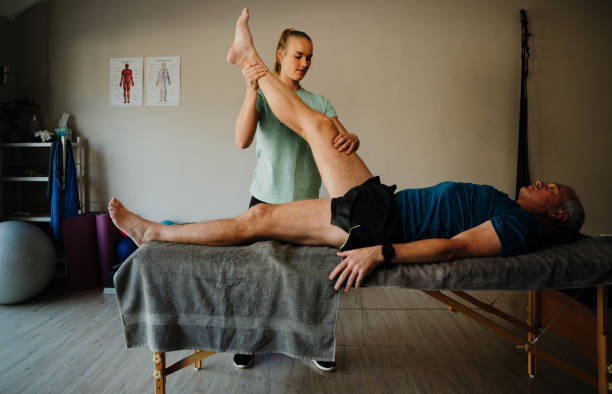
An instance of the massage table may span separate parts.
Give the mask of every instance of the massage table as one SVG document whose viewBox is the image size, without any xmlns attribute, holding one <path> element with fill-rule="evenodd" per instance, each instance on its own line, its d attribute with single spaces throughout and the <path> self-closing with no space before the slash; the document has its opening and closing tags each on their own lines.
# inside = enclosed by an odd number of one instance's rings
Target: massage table
<svg viewBox="0 0 612 394">
<path fill-rule="evenodd" d="M 186 244 L 154 242 L 143 245 L 125 261 L 115 276 L 115 284 L 127 347 L 148 346 L 153 352 L 155 393 L 165 393 L 166 376 L 192 364 L 199 370 L 201 360 L 217 352 L 228 352 L 249 354 L 280 353 L 299 359 L 333 360 L 335 356 L 335 327 L 340 296 L 327 277 L 339 260 L 334 249 L 326 247 L 305 247 L 271 241 L 236 247 L 212 247 Z M 534 252 L 512 257 L 466 258 L 444 263 L 396 264 L 376 270 L 365 279 L 363 286 L 397 287 L 421 290 L 447 306 L 451 311 L 461 313 L 508 339 L 528 353 L 527 367 L 529 376 L 537 376 L 537 360 L 545 361 L 595 386 L 600 394 L 612 389 L 612 366 L 608 360 L 608 286 L 612 281 L 612 237 L 584 237 L 571 244 L 546 246 Z M 597 376 L 592 375 L 537 347 L 539 336 L 547 330 L 555 331 L 575 344 L 597 367 Z M 528 319 L 526 323 L 465 293 L 472 290 L 528 290 Z M 595 313 L 557 289 L 575 289 L 585 287 L 597 287 L 597 307 Z M 193 350 L 193 354 L 171 365 L 166 365 L 166 351 Z M 524 338 L 492 320 L 488 313 L 524 331 Z"/>
</svg>

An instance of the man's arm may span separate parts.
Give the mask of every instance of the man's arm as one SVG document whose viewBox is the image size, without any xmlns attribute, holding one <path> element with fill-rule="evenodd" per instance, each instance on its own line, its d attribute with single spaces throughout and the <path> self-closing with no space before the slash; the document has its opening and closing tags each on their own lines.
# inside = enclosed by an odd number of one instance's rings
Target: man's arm
<svg viewBox="0 0 612 394">
<path fill-rule="evenodd" d="M 490 220 L 478 226 L 458 234 L 449 239 L 428 239 L 400 244 L 393 244 L 396 254 L 391 263 L 443 262 L 466 257 L 476 257 L 495 256 L 501 253 L 501 244 Z M 382 254 L 382 244 L 338 253 L 343 259 L 329 276 L 330 281 L 338 278 L 334 287 L 338 291 L 346 280 L 345 288 L 347 292 L 353 284 L 357 289 L 365 277 L 384 261 Z"/>
</svg>

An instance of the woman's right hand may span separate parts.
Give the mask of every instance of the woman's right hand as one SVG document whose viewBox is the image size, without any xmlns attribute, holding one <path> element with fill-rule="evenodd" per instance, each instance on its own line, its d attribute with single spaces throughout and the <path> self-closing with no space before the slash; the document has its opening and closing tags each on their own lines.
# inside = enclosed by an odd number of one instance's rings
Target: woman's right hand
<svg viewBox="0 0 612 394">
<path fill-rule="evenodd" d="M 258 64 L 254 64 L 243 68 L 242 73 L 248 86 L 254 89 L 258 89 L 258 85 L 257 81 L 262 77 L 266 75 L 268 71 L 267 67 L 264 65 Z"/>
</svg>

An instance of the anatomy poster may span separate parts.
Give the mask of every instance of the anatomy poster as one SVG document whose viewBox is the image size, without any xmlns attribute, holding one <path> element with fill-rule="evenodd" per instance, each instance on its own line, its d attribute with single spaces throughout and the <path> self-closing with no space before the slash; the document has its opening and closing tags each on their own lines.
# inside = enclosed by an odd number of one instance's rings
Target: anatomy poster
<svg viewBox="0 0 612 394">
<path fill-rule="evenodd" d="M 172 57 L 146 57 L 146 105 L 151 106 L 178 106 L 180 101 L 180 56 Z"/>
<path fill-rule="evenodd" d="M 133 57 L 131 58 L 111 58 L 110 65 L 110 88 L 109 93 L 111 106 L 142 106 L 143 86 L 143 57 Z"/>
</svg>

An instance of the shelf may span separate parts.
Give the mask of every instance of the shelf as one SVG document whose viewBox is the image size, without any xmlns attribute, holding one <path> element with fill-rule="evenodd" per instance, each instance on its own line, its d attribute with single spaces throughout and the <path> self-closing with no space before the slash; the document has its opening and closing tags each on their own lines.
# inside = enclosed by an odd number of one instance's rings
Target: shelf
<svg viewBox="0 0 612 394">
<path fill-rule="evenodd" d="M 47 182 L 48 180 L 48 176 L 39 176 L 35 177 L 27 176 L 22 176 L 18 177 L 0 177 L 0 181 L 15 182 Z M 83 178 L 79 175 L 76 176 L 77 180 L 79 181 Z"/>
<path fill-rule="evenodd" d="M 0 147 L 15 148 L 22 148 L 27 147 L 33 148 L 42 147 L 51 147 L 52 142 L 16 142 L 12 143 L 0 143 Z M 82 143 L 78 142 L 71 143 L 72 148 L 73 147 L 80 147 Z"/>
<path fill-rule="evenodd" d="M 20 142 L 17 142 L 13 143 L 1 143 L 0 146 L 3 147 L 50 147 L 52 143 L 48 142 Z"/>
<path fill-rule="evenodd" d="M 1 220 L 15 220 L 31 222 L 50 222 L 50 216 L 48 215 L 10 215 L 10 214 L 1 218 L 3 219 Z"/>
<path fill-rule="evenodd" d="M 3 176 L 2 181 L 23 182 L 48 182 L 48 176 L 39 176 L 35 177 L 29 176 L 21 176 L 19 177 L 4 177 Z"/>
</svg>

